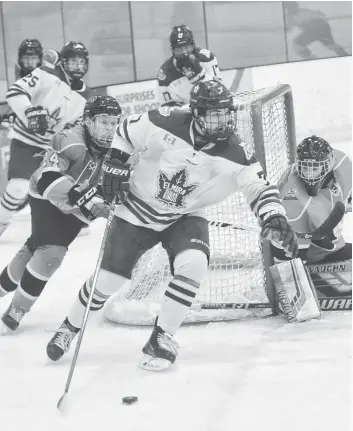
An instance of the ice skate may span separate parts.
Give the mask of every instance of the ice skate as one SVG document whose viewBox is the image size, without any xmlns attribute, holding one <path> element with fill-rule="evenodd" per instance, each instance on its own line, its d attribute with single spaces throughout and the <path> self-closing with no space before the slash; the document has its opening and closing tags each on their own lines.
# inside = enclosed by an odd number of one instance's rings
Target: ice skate
<svg viewBox="0 0 353 431">
<path fill-rule="evenodd" d="M 1 333 L 4 334 L 16 331 L 22 319 L 26 313 L 25 309 L 15 307 L 11 303 L 1 318 L 2 325 L 1 326 Z"/>
<path fill-rule="evenodd" d="M 137 365 L 141 368 L 150 371 L 162 371 L 170 367 L 175 361 L 179 347 L 179 346 L 175 340 L 159 326 L 155 326 L 151 335 L 148 341 L 145 345 L 142 350 L 145 355 Z"/>
<path fill-rule="evenodd" d="M 69 349 L 72 341 L 79 331 L 79 329 L 75 328 L 69 323 L 66 318 L 58 330 L 49 342 L 46 349 L 47 355 L 52 361 L 56 361 L 60 359 Z"/>
</svg>

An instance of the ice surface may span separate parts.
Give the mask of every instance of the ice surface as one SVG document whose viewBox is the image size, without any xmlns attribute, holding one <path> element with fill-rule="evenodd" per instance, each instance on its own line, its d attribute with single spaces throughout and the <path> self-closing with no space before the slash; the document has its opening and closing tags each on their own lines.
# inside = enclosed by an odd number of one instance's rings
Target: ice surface
<svg viewBox="0 0 353 431">
<path fill-rule="evenodd" d="M 101 314 L 94 316 L 89 322 L 68 397 L 68 409 L 63 415 L 57 411 L 56 404 L 64 390 L 73 350 L 58 363 L 52 363 L 46 358 L 45 347 L 51 336 L 45 329 L 55 329 L 65 316 L 79 288 L 94 267 L 104 223 L 100 220 L 92 226 L 90 235 L 78 238 L 72 246 L 62 266 L 49 283 L 41 298 L 13 336 L 0 337 L 0 429 L 15 431 L 33 430 L 68 431 L 94 431 L 98 429 L 126 431 L 299 431 L 346 431 L 350 430 L 351 336 L 351 312 L 325 312 L 320 320 L 290 325 L 281 317 L 180 327 L 177 337 L 181 350 L 175 367 L 164 373 L 148 373 L 135 367 L 143 346 L 150 333 L 150 328 L 118 326 L 105 320 Z M 25 240 L 30 228 L 27 217 L 18 217 L 0 241 L 0 270 L 5 266 Z M 131 406 L 121 405 L 121 397 L 135 395 L 139 397 L 139 403 Z M 344 235 L 351 240 L 351 213 L 345 221 Z M 4 311 L 11 298 L 7 297 L 0 300 L 0 313 Z M 339 147 L 351 153 L 350 144 L 343 144 Z"/>
</svg>

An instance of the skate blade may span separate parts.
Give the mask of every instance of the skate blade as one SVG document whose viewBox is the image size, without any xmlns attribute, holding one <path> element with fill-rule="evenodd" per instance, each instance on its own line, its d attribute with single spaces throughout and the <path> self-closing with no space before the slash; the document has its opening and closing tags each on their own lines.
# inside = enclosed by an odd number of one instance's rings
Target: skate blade
<svg viewBox="0 0 353 431">
<path fill-rule="evenodd" d="M 163 371 L 169 368 L 172 364 L 171 362 L 165 359 L 160 358 L 156 358 L 145 354 L 142 358 L 137 364 L 139 368 L 149 371 Z"/>
</svg>

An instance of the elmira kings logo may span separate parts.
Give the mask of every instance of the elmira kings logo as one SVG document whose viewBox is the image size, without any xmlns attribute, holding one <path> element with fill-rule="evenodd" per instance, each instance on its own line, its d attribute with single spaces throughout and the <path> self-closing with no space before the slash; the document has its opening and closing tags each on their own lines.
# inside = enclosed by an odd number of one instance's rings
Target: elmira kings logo
<svg viewBox="0 0 353 431">
<path fill-rule="evenodd" d="M 171 208 L 176 209 L 185 207 L 185 198 L 190 195 L 195 191 L 199 185 L 198 183 L 192 184 L 187 185 L 188 178 L 188 174 L 185 168 L 175 172 L 169 177 L 164 171 L 159 171 L 158 176 L 158 193 L 154 196 L 158 201 Z"/>
</svg>

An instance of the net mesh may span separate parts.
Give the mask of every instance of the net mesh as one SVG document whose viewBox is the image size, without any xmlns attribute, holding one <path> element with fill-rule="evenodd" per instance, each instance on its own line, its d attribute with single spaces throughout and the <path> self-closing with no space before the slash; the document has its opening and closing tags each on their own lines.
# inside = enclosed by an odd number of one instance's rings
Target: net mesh
<svg viewBox="0 0 353 431">
<path fill-rule="evenodd" d="M 237 310 L 200 310 L 196 305 L 201 303 L 214 304 L 221 303 L 268 302 L 265 291 L 266 281 L 260 234 L 253 232 L 210 226 L 210 264 L 207 278 L 203 281 L 193 309 L 189 312 L 185 322 L 225 320 L 244 317 L 251 312 Z M 290 140 L 288 130 L 286 107 L 286 92 L 279 93 L 276 89 L 263 89 L 261 90 L 237 94 L 235 100 L 239 107 L 237 115 L 237 132 L 243 141 L 255 149 L 258 159 L 266 169 L 268 179 L 276 183 L 291 162 Z M 123 290 L 114 296 L 107 306 L 105 315 L 108 319 L 119 323 L 134 324 L 152 324 L 158 312 L 159 302 L 171 277 L 167 254 L 161 246 L 157 245 L 141 257 L 134 270 L 131 283 L 127 283 Z M 258 226 L 258 222 L 252 213 L 241 193 L 235 193 L 221 203 L 207 209 L 208 219 L 220 222 L 242 224 Z M 262 315 L 268 311 L 251 311 L 252 314 Z M 277 94 L 273 98 L 270 94 Z"/>
</svg>

